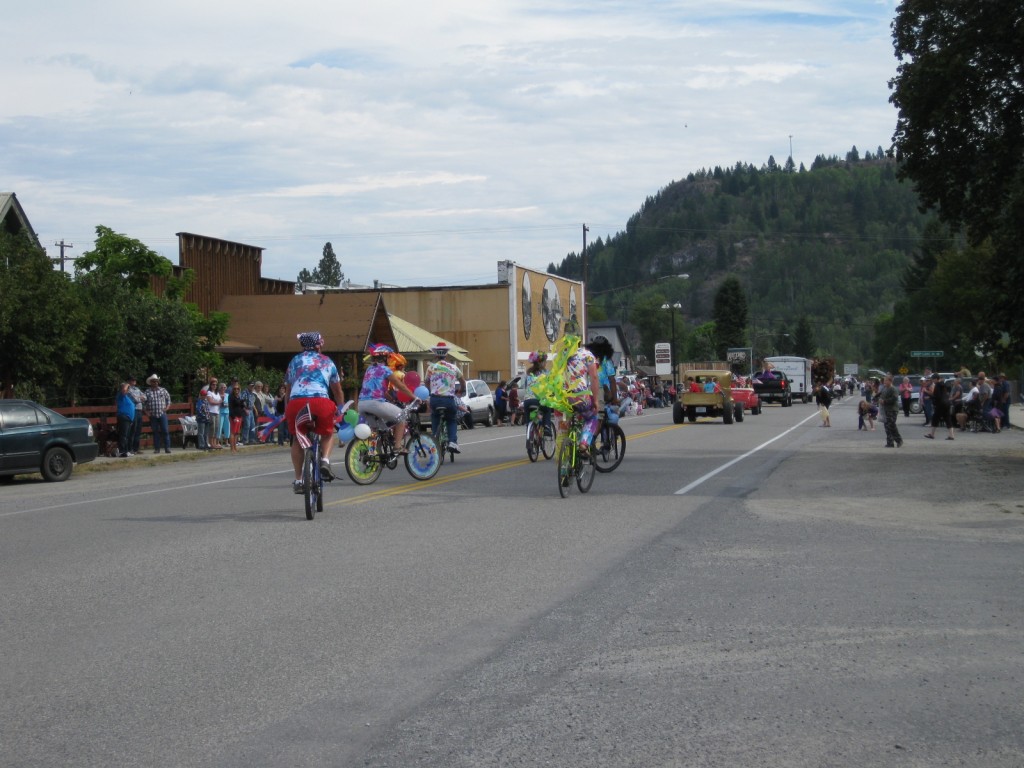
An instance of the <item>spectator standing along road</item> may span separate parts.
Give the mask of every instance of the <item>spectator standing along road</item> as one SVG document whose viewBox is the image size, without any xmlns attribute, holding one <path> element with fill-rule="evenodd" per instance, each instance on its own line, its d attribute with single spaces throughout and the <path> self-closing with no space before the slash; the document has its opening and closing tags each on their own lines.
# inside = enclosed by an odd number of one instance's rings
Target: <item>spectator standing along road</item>
<svg viewBox="0 0 1024 768">
<path fill-rule="evenodd" d="M 133 437 L 136 407 L 134 399 L 131 397 L 129 384 L 125 382 L 120 385 L 116 400 L 117 412 L 117 421 L 119 457 L 127 457 L 133 455 L 131 448 Z"/>
<path fill-rule="evenodd" d="M 883 413 L 886 438 L 886 447 L 902 447 L 903 441 L 896 423 L 899 410 L 899 392 L 893 384 L 893 378 L 891 374 L 886 374 L 883 384 L 879 393 L 879 400 Z"/>
<path fill-rule="evenodd" d="M 938 373 L 932 373 L 932 395 L 933 413 L 931 423 L 931 431 L 925 434 L 927 438 L 934 439 L 936 429 L 940 423 L 946 425 L 948 432 L 947 440 L 954 440 L 950 407 L 949 391 Z"/>
<path fill-rule="evenodd" d="M 159 453 L 162 444 L 165 453 L 170 454 L 170 440 L 167 415 L 167 410 L 171 403 L 169 392 L 160 385 L 160 377 L 154 373 L 147 378 L 147 383 L 150 387 L 146 394 L 147 396 L 145 408 L 149 416 L 154 444 L 154 453 Z"/>
<path fill-rule="evenodd" d="M 221 410 L 225 411 L 224 415 L 225 419 L 227 415 L 220 389 L 218 378 L 212 377 L 206 390 L 206 396 L 210 421 L 208 432 L 209 445 L 211 449 L 222 449 L 220 442 L 221 426 Z"/>
<path fill-rule="evenodd" d="M 137 385 L 137 378 L 133 375 L 129 375 L 127 379 L 128 387 L 128 391 L 135 404 L 135 414 L 132 432 L 132 440 L 130 452 L 134 454 L 139 453 L 141 436 L 143 423 L 143 416 L 144 408 L 147 396 Z"/>
</svg>

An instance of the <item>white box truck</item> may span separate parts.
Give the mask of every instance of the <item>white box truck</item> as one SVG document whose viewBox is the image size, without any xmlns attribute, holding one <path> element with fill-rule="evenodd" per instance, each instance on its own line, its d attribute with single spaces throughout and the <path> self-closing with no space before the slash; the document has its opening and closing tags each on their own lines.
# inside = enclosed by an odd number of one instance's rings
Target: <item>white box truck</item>
<svg viewBox="0 0 1024 768">
<path fill-rule="evenodd" d="M 800 399 L 802 403 L 806 403 L 813 398 L 813 385 L 812 362 L 809 358 L 787 356 L 765 357 L 766 362 L 771 364 L 774 368 L 786 374 L 792 383 L 792 397 Z"/>
</svg>

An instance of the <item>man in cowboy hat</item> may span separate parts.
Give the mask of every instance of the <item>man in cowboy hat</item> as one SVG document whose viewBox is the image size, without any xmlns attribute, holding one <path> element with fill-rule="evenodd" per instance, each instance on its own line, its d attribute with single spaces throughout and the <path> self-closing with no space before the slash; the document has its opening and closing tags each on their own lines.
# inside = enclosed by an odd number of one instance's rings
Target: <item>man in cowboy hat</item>
<svg viewBox="0 0 1024 768">
<path fill-rule="evenodd" d="M 160 385 L 160 377 L 154 372 L 147 379 L 147 383 L 150 387 L 146 394 L 145 410 L 149 416 L 154 444 L 154 453 L 159 453 L 162 444 L 165 453 L 170 454 L 170 439 L 167 415 L 167 411 L 171 403 L 170 395 L 167 390 Z"/>
<path fill-rule="evenodd" d="M 431 412 L 432 432 L 435 437 L 439 434 L 440 418 L 437 409 L 443 407 L 447 409 L 448 448 L 455 453 L 461 452 L 457 443 L 459 403 L 457 397 L 459 390 L 465 388 L 465 380 L 459 368 L 447 358 L 450 349 L 444 341 L 440 341 L 431 349 L 438 358 L 427 368 L 425 383 L 430 392 L 429 404 Z"/>
</svg>

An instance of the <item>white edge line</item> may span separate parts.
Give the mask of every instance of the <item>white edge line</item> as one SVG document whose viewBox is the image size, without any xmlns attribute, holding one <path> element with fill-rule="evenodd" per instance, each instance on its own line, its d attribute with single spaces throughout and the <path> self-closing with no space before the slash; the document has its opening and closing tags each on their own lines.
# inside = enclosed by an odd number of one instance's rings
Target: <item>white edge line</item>
<svg viewBox="0 0 1024 768">
<path fill-rule="evenodd" d="M 674 493 L 674 495 L 684 495 L 716 475 L 737 463 L 745 459 L 795 430 L 811 419 L 818 417 L 819 413 L 815 412 L 785 431 L 762 444 L 707 473 Z"/>
</svg>

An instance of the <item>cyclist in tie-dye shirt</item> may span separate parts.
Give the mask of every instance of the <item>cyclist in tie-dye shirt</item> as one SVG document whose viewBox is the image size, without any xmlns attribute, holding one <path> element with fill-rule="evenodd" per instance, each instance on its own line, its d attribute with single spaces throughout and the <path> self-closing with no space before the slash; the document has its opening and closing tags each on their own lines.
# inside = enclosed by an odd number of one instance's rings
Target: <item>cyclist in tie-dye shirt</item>
<svg viewBox="0 0 1024 768">
<path fill-rule="evenodd" d="M 426 383 L 430 393 L 430 401 L 432 432 L 436 439 L 439 433 L 440 417 L 437 408 L 446 408 L 448 442 L 448 449 L 456 454 L 461 452 L 457 442 L 458 428 L 459 403 L 457 397 L 460 387 L 464 387 L 464 379 L 458 367 L 447 359 L 449 348 L 445 342 L 441 341 L 431 349 L 438 358 L 427 370 Z"/>
<path fill-rule="evenodd" d="M 369 353 L 372 362 L 364 374 L 357 409 L 360 414 L 375 417 L 388 425 L 392 430 L 394 437 L 394 443 L 400 455 L 408 452 L 403 443 L 406 429 L 402 408 L 390 400 L 388 394 L 390 388 L 399 391 L 414 399 L 415 395 L 388 364 L 389 356 L 394 354 L 394 350 L 386 344 L 376 344 L 370 346 Z M 374 420 L 369 420 L 372 427 Z"/>
<path fill-rule="evenodd" d="M 333 480 L 330 464 L 330 456 L 334 443 L 333 436 L 336 410 L 344 401 L 339 372 L 333 361 L 321 352 L 324 342 L 322 335 L 316 331 L 299 334 L 298 339 L 304 351 L 293 358 L 286 371 L 286 383 L 288 387 L 287 402 L 285 412 L 290 433 L 296 435 L 296 416 L 308 406 L 310 414 L 316 418 L 316 432 L 324 438 L 321 442 L 322 454 L 321 469 L 325 479 Z M 291 454 L 295 476 L 292 489 L 299 495 L 304 492 L 301 476 L 304 450 L 298 439 L 292 441 Z"/>
</svg>

